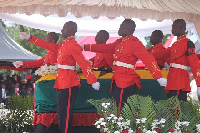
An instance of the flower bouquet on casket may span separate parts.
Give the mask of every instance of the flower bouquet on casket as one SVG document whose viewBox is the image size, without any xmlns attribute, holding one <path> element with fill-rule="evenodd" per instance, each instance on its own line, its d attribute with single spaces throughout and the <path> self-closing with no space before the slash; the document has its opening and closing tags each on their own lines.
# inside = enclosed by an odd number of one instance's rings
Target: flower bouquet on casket
<svg viewBox="0 0 200 133">
<path fill-rule="evenodd" d="M 51 74 L 56 75 L 57 73 L 57 66 L 55 65 L 48 65 L 46 64 L 42 66 L 37 70 L 35 71 L 35 75 L 43 76 L 47 74 Z"/>
</svg>

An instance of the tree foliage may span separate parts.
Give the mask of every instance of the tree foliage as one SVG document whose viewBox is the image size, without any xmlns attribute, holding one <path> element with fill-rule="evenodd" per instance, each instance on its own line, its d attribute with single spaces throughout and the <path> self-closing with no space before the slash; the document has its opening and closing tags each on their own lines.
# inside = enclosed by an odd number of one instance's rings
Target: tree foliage
<svg viewBox="0 0 200 133">
<path fill-rule="evenodd" d="M 163 37 L 162 44 L 166 44 L 165 43 L 169 38 L 171 35 L 170 34 L 167 34 L 163 35 Z M 150 42 L 150 36 L 146 37 L 145 38 L 145 39 L 147 43 L 146 48 L 149 49 L 152 45 Z"/>
</svg>

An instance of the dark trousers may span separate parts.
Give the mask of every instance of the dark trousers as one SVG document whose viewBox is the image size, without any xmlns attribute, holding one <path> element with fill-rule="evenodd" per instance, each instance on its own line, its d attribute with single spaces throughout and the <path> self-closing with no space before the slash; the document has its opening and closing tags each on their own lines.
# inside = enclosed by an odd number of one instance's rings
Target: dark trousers
<svg viewBox="0 0 200 133">
<path fill-rule="evenodd" d="M 176 96 L 179 100 L 186 101 L 187 101 L 187 92 L 185 91 L 180 90 L 179 93 L 178 98 L 177 96 L 177 92 L 179 91 L 175 90 L 169 90 L 169 93 L 167 93 L 167 98 L 172 98 L 170 97 Z"/>
<path fill-rule="evenodd" d="M 67 88 L 65 89 L 58 89 L 57 94 L 57 116 L 58 122 L 60 133 L 65 133 L 66 123 L 67 111 L 68 103 L 69 89 Z M 68 133 L 70 133 L 72 121 L 73 113 L 73 109 L 75 101 L 76 95 L 78 88 L 77 86 L 73 87 L 71 89 L 70 109 L 69 114 L 68 129 Z"/>
<path fill-rule="evenodd" d="M 122 100 L 121 109 L 124 105 L 124 103 L 127 103 L 127 97 L 129 97 L 134 94 L 135 94 L 135 89 L 137 89 L 137 88 L 136 84 L 133 84 L 133 85 L 126 88 L 124 88 L 124 91 L 122 96 Z M 116 100 L 116 103 L 119 107 L 120 98 L 120 94 L 122 89 L 118 87 L 117 86 L 114 80 L 112 85 L 113 89 L 111 93 L 113 98 Z"/>
<path fill-rule="evenodd" d="M 50 126 L 51 127 L 48 127 L 40 123 L 41 124 L 36 125 L 35 128 L 35 133 L 59 133 L 59 128 L 57 124 L 52 123 Z"/>
</svg>

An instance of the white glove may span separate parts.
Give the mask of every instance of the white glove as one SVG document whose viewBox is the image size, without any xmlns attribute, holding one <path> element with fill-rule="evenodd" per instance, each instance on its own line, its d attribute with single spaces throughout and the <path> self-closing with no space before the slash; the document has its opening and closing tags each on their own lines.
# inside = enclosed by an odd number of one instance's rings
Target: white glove
<svg viewBox="0 0 200 133">
<path fill-rule="evenodd" d="M 18 67 L 23 66 L 23 62 L 21 61 L 17 61 L 12 63 L 16 68 L 20 68 Z"/>
<path fill-rule="evenodd" d="M 167 79 L 165 78 L 161 78 L 157 79 L 157 80 L 160 85 L 161 86 L 162 86 L 166 87 L 167 83 Z"/>
<path fill-rule="evenodd" d="M 200 87 L 197 87 L 197 93 L 200 99 Z"/>
<path fill-rule="evenodd" d="M 84 50 L 85 46 L 84 44 L 80 44 L 80 45 Z"/>
<path fill-rule="evenodd" d="M 26 39 L 27 41 L 30 37 L 30 34 L 29 34 L 25 32 L 19 32 L 20 38 L 22 39 Z"/>
<path fill-rule="evenodd" d="M 94 83 L 93 82 L 92 86 L 94 89 L 98 91 L 100 87 L 100 83 L 98 82 Z"/>
<path fill-rule="evenodd" d="M 92 66 L 93 64 L 93 62 L 91 61 L 89 61 Z"/>
</svg>

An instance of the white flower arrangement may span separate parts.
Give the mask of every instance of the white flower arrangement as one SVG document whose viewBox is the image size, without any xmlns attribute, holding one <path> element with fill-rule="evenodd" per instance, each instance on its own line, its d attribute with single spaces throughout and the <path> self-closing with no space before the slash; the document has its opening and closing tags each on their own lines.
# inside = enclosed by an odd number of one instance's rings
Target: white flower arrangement
<svg viewBox="0 0 200 133">
<path fill-rule="evenodd" d="M 177 122 L 175 122 L 175 129 L 174 133 L 181 133 L 187 131 L 187 127 L 189 126 L 190 122 L 185 121 L 181 122 L 177 120 Z"/>
<path fill-rule="evenodd" d="M 162 119 L 160 121 L 156 119 L 154 121 L 153 119 L 152 127 L 152 131 L 154 131 L 161 132 L 162 128 L 164 128 L 165 125 L 164 125 L 166 121 L 164 118 L 160 118 Z"/>
<path fill-rule="evenodd" d="M 197 126 L 196 124 L 197 132 L 200 133 L 200 124 L 198 124 Z"/>
<path fill-rule="evenodd" d="M 56 75 L 57 73 L 57 66 L 55 65 L 48 65 L 46 64 L 42 66 L 37 70 L 35 71 L 35 75 L 43 76 L 47 74 L 51 74 Z"/>
<path fill-rule="evenodd" d="M 154 120 L 153 121 L 151 127 L 152 125 L 152 132 L 151 130 L 147 130 L 145 126 L 145 124 L 147 120 L 146 118 L 141 118 L 143 119 L 136 119 L 136 124 L 137 124 L 136 128 L 136 132 L 147 133 L 158 133 L 162 131 L 162 128 L 166 125 L 164 125 L 166 120 L 163 118 L 162 117 L 160 121 L 156 119 Z"/>
<path fill-rule="evenodd" d="M 127 120 L 121 117 L 118 117 L 113 114 L 110 114 L 110 115 L 104 118 L 100 118 L 94 125 L 102 131 L 102 132 L 107 133 L 123 133 L 125 129 L 126 131 L 127 129 L 128 133 L 133 133 L 133 131 L 130 127 L 130 120 Z M 103 106 L 105 110 L 102 111 L 106 112 L 106 110 L 110 104 L 111 103 L 102 103 L 101 105 Z"/>
</svg>

